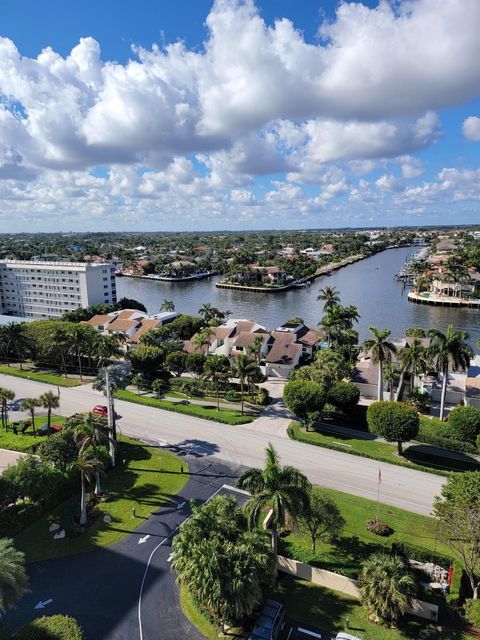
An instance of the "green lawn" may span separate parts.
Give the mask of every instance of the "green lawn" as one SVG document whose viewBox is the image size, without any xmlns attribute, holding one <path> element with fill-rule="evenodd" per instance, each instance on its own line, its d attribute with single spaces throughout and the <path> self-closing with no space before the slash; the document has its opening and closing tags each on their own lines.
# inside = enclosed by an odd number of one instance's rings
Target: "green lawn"
<svg viewBox="0 0 480 640">
<path fill-rule="evenodd" d="M 35 371 L 28 369 L 21 370 L 16 366 L 8 366 L 0 363 L 0 374 L 3 374 L 59 386 L 66 387 L 75 387 L 82 384 L 78 378 L 66 378 L 60 374 L 51 373 L 47 373 L 39 371 Z"/>
<path fill-rule="evenodd" d="M 231 409 L 221 408 L 218 412 L 215 405 L 206 404 L 204 405 L 195 405 L 191 404 L 185 405 L 166 400 L 162 400 L 146 396 L 140 396 L 133 392 L 126 390 L 118 390 L 115 395 L 119 399 L 183 414 L 232 425 L 239 425 L 249 423 L 255 418 L 257 414 L 253 412 L 245 411 L 243 417 L 240 411 Z"/>
<path fill-rule="evenodd" d="M 286 608 L 286 614 L 289 619 L 314 627 L 320 631 L 333 632 L 345 631 L 364 640 L 399 640 L 427 638 L 431 640 L 465 640 L 470 637 L 459 631 L 444 629 L 439 633 L 434 626 L 422 621 L 411 618 L 407 619 L 400 629 L 392 630 L 376 625 L 368 620 L 368 614 L 358 601 L 347 597 L 341 594 L 283 574 L 279 574 L 279 578 L 272 596 L 276 600 L 283 602 Z"/>
<path fill-rule="evenodd" d="M 0 448 L 23 452 L 32 453 L 32 447 L 39 444 L 47 436 L 34 436 L 31 426 L 25 434 L 20 434 L 15 435 L 11 430 L 8 431 L 0 430 Z M 42 416 L 35 416 L 35 423 L 37 430 L 47 421 L 46 417 Z M 51 416 L 51 424 L 62 424 L 65 422 L 66 418 L 59 416 Z"/>
<path fill-rule="evenodd" d="M 293 421 L 287 430 L 290 438 L 310 444 L 340 451 L 389 463 L 412 468 L 441 475 L 445 475 L 450 471 L 480 470 L 480 463 L 474 459 L 465 454 L 459 459 L 444 457 L 429 451 L 429 445 L 421 444 L 405 448 L 403 457 L 398 455 L 396 445 L 362 438 L 355 438 L 349 435 L 333 433 L 326 428 L 318 426 L 307 432 L 301 424 Z"/>
<path fill-rule="evenodd" d="M 168 503 L 172 496 L 176 495 L 187 482 L 188 476 L 181 473 L 181 465 L 187 471 L 187 464 L 172 454 L 155 447 L 148 446 L 135 439 L 122 437 L 118 452 L 118 465 L 103 478 L 103 488 L 108 490 L 112 497 L 111 501 L 98 505 L 103 515 L 110 514 L 111 522 L 106 524 L 101 516 L 82 535 L 54 541 L 53 535 L 48 531 L 49 521 L 46 515 L 16 536 L 16 544 L 19 549 L 26 553 L 27 563 L 45 559 L 90 551 L 99 546 L 108 546 L 118 541 L 132 531 L 160 507 Z M 79 506 L 79 496 L 74 496 L 52 511 L 51 515 L 59 517 L 67 532 L 71 529 L 72 515 L 78 516 Z M 132 513 L 134 507 L 136 514 L 134 518 Z"/>
<path fill-rule="evenodd" d="M 317 487 L 316 490 L 332 498 L 339 508 L 346 523 L 340 538 L 333 542 L 318 542 L 315 555 L 311 550 L 311 542 L 309 536 L 301 532 L 291 534 L 280 540 L 280 552 L 284 555 L 345 575 L 355 578 L 361 562 L 375 552 L 384 549 L 390 550 L 392 543 L 403 544 L 418 550 L 420 555 L 431 554 L 450 557 L 452 553 L 438 540 L 435 519 L 410 512 L 391 506 L 380 504 L 378 511 L 379 518 L 393 529 L 394 533 L 388 537 L 380 537 L 366 530 L 366 524 L 368 520 L 377 516 L 377 502 L 330 489 Z"/>
<path fill-rule="evenodd" d="M 190 594 L 185 586 L 181 585 L 179 589 L 180 603 L 183 612 L 185 616 L 200 632 L 206 640 L 218 640 L 219 636 L 219 628 L 210 622 L 199 610 Z"/>
</svg>

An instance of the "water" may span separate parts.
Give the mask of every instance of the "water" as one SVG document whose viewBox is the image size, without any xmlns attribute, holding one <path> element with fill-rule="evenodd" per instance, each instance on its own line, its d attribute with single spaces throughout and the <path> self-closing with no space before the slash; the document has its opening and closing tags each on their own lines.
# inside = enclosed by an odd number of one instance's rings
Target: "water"
<svg viewBox="0 0 480 640">
<path fill-rule="evenodd" d="M 480 310 L 418 305 L 407 300 L 408 289 L 393 278 L 413 250 L 409 247 L 386 251 L 336 271 L 332 275 L 319 278 L 306 289 L 296 289 L 276 294 L 265 294 L 215 288 L 215 283 L 221 278 L 215 277 L 202 280 L 174 283 L 125 278 L 117 278 L 117 296 L 134 298 L 142 302 L 150 313 L 158 312 L 163 299 L 173 300 L 178 311 L 195 315 L 205 301 L 222 310 L 230 310 L 233 317 L 254 319 L 271 330 L 295 315 L 302 317 L 307 325 L 315 328 L 322 314 L 322 301 L 317 301 L 318 290 L 328 285 L 334 286 L 340 291 L 342 304 L 357 306 L 361 317 L 357 327 L 361 341 L 369 334 L 369 325 L 390 329 L 394 337 L 403 336 L 406 328 L 413 326 L 445 330 L 449 324 L 469 332 L 472 347 L 480 337 Z"/>
</svg>

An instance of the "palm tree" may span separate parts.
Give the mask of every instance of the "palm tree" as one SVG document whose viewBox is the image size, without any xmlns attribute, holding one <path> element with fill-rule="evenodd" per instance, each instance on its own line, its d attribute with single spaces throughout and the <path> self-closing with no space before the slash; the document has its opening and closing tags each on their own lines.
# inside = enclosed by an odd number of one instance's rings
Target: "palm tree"
<svg viewBox="0 0 480 640">
<path fill-rule="evenodd" d="M 420 376 L 426 373 L 428 369 L 428 362 L 427 351 L 418 338 L 414 338 L 411 344 L 406 343 L 406 346 L 399 351 L 398 355 L 402 368 L 402 375 L 404 372 L 409 373 L 412 379 L 412 388 L 415 389 L 415 379 Z"/>
<path fill-rule="evenodd" d="M 409 572 L 405 564 L 399 557 L 386 555 L 382 553 L 378 553 L 371 556 L 363 565 L 359 579 L 359 584 L 363 603 L 375 616 L 381 622 L 393 626 L 411 605 L 416 589 L 416 584 L 414 578 Z"/>
<path fill-rule="evenodd" d="M 47 409 L 47 422 L 48 428 L 50 431 L 51 423 L 51 417 L 52 409 L 57 409 L 60 403 L 58 395 L 57 395 L 50 391 L 48 391 L 41 395 L 39 399 L 40 404 L 43 408 Z"/>
<path fill-rule="evenodd" d="M 307 509 L 309 502 L 309 493 L 311 489 L 311 484 L 305 475 L 295 468 L 290 466 L 281 467 L 279 456 L 270 442 L 266 449 L 266 461 L 263 469 L 253 468 L 243 473 L 236 484 L 241 489 L 249 491 L 252 495 L 245 506 L 248 519 L 251 526 L 257 526 L 260 517 L 267 509 L 271 509 L 271 539 L 273 552 L 277 555 L 277 540 L 278 528 L 285 525 L 287 516 L 294 520 Z"/>
<path fill-rule="evenodd" d="M 463 331 L 454 331 L 453 325 L 449 325 L 445 334 L 438 329 L 431 329 L 428 333 L 431 341 L 428 353 L 437 370 L 443 374 L 442 385 L 440 411 L 440 419 L 442 420 L 444 416 L 444 409 L 448 376 L 449 370 L 467 369 L 474 354 L 473 350 L 467 342 L 469 334 Z"/>
<path fill-rule="evenodd" d="M 174 312 L 175 310 L 175 304 L 170 300 L 164 299 L 160 307 L 160 312 Z"/>
<path fill-rule="evenodd" d="M 205 325 L 210 325 L 218 323 L 225 319 L 225 314 L 218 309 L 214 307 L 211 303 L 204 303 L 198 312 L 203 319 Z"/>
<path fill-rule="evenodd" d="M 391 333 L 391 331 L 387 329 L 379 329 L 373 326 L 369 327 L 373 337 L 365 340 L 364 343 L 364 348 L 371 356 L 373 363 L 378 365 L 378 396 L 377 398 L 379 401 L 383 399 L 383 367 L 386 362 L 390 362 L 392 354 L 397 352 L 394 344 L 390 341 L 388 339 Z"/>
<path fill-rule="evenodd" d="M 16 549 L 12 540 L 7 538 L 2 538 L 0 541 L 0 615 L 4 614 L 8 609 L 14 607 L 17 601 L 20 599 L 27 589 L 28 583 L 27 575 L 25 569 L 25 558 L 24 554 Z"/>
<path fill-rule="evenodd" d="M 71 342 L 70 348 L 69 350 L 76 359 L 78 364 L 80 380 L 83 381 L 82 372 L 82 358 L 90 353 L 96 337 L 94 331 L 90 326 L 77 324 L 69 330 Z"/>
<path fill-rule="evenodd" d="M 85 448 L 81 446 L 76 460 L 72 464 L 72 466 L 78 469 L 80 473 L 81 487 L 80 510 L 80 525 L 84 526 L 87 524 L 86 491 L 85 482 L 87 481 L 91 482 L 95 476 L 96 470 L 100 464 L 96 458 L 91 456 Z"/>
<path fill-rule="evenodd" d="M 327 286 L 320 290 L 317 300 L 323 300 L 324 302 L 323 310 L 326 312 L 330 310 L 338 304 L 340 303 L 340 293 L 335 287 Z"/>
<path fill-rule="evenodd" d="M 120 347 L 121 338 L 117 334 L 109 335 L 103 335 L 101 334 L 96 337 L 95 352 L 95 356 L 97 360 L 97 364 L 98 368 L 108 365 L 112 359 L 122 355 L 122 351 Z"/>
<path fill-rule="evenodd" d="M 256 335 L 253 343 L 247 347 L 247 353 L 249 356 L 253 356 L 258 365 L 260 364 L 262 355 L 262 348 L 264 340 L 265 339 L 263 335 Z"/>
<path fill-rule="evenodd" d="M 65 378 L 68 378 L 67 361 L 68 355 L 72 347 L 73 339 L 69 330 L 63 326 L 55 326 L 48 337 L 48 342 L 50 346 L 50 351 L 60 359 L 62 369 L 63 369 Z"/>
<path fill-rule="evenodd" d="M 29 411 L 31 416 L 32 428 L 35 434 L 35 409 L 41 406 L 40 400 L 35 398 L 27 398 L 22 401 L 21 406 L 22 411 Z"/>
<path fill-rule="evenodd" d="M 30 346 L 30 342 L 25 331 L 26 326 L 25 323 L 19 323 L 11 322 L 3 327 L 3 333 L 7 352 L 16 354 L 20 365 L 20 369 L 22 369 L 22 360 L 24 357 Z"/>
<path fill-rule="evenodd" d="M 401 374 L 399 368 L 387 362 L 384 366 L 383 371 L 383 378 L 385 382 L 390 393 L 390 401 L 393 401 L 393 393 L 394 387 L 399 385 L 401 378 Z M 399 390 L 400 386 L 398 386 Z"/>
<path fill-rule="evenodd" d="M 212 338 L 212 329 L 209 325 L 200 331 L 193 337 L 192 341 L 195 347 L 195 350 L 203 351 L 204 346 L 210 345 Z"/>
<path fill-rule="evenodd" d="M 0 388 L 0 395 L 1 415 L 2 425 L 4 429 L 8 429 L 8 403 L 15 399 L 15 393 L 11 390 L 4 388 Z"/>
<path fill-rule="evenodd" d="M 243 416 L 244 410 L 244 387 L 245 383 L 254 370 L 256 371 L 258 370 L 258 366 L 248 355 L 244 354 L 240 354 L 235 360 L 234 365 L 234 374 L 238 377 L 240 381 L 241 393 L 241 413 Z"/>
<path fill-rule="evenodd" d="M 100 475 L 101 477 L 102 465 L 98 458 L 98 446 L 103 445 L 116 447 L 114 440 L 109 435 L 107 426 L 103 417 L 97 416 L 89 412 L 85 417 L 84 423 L 75 428 L 75 440 L 80 451 L 85 451 L 91 445 L 93 449 L 93 458 L 97 463 L 94 470 L 95 478 L 95 494 L 102 494 Z"/>
<path fill-rule="evenodd" d="M 222 385 L 228 382 L 230 371 L 230 364 L 228 358 L 222 355 L 213 355 L 208 357 L 205 363 L 203 377 L 213 383 L 215 389 L 217 401 L 217 411 L 219 411 L 219 392 Z"/>
</svg>

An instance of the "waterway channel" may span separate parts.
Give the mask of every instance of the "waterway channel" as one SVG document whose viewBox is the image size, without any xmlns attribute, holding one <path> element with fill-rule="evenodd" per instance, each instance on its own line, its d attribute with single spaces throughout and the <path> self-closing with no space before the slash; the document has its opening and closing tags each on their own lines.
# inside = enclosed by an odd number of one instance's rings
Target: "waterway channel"
<svg viewBox="0 0 480 640">
<path fill-rule="evenodd" d="M 322 302 L 317 300 L 318 290 L 328 285 L 336 287 L 340 291 L 342 304 L 357 306 L 361 316 L 358 326 L 360 340 L 365 338 L 371 325 L 381 328 L 388 327 L 394 337 L 402 336 L 406 327 L 416 326 L 427 328 L 435 327 L 445 330 L 449 324 L 469 332 L 472 346 L 480 339 L 480 309 L 460 309 L 419 305 L 407 300 L 408 289 L 394 279 L 408 255 L 412 253 L 412 247 L 388 250 L 317 279 L 308 288 L 291 290 L 281 293 L 257 293 L 215 288 L 218 276 L 200 280 L 175 283 L 146 280 L 135 278 L 117 278 L 117 296 L 134 298 L 142 302 L 150 313 L 157 313 L 164 298 L 173 301 L 178 311 L 195 315 L 205 301 L 222 310 L 230 310 L 233 317 L 254 319 L 271 329 L 294 316 L 301 316 L 307 325 L 315 327 L 322 314 Z"/>
</svg>

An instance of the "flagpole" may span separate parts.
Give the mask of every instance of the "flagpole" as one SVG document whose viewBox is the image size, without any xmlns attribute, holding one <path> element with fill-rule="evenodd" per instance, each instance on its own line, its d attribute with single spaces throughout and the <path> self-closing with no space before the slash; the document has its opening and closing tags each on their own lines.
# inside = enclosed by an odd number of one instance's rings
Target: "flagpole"
<svg viewBox="0 0 480 640">
<path fill-rule="evenodd" d="M 381 475 L 381 471 L 379 466 L 378 476 L 377 489 L 377 522 L 379 519 L 379 511 L 380 493 Z"/>
</svg>

